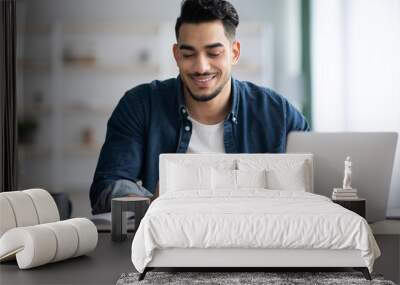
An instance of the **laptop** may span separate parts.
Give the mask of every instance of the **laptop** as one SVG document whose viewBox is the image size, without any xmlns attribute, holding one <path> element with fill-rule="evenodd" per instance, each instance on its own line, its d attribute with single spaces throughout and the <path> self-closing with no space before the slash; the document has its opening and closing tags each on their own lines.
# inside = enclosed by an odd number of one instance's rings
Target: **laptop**
<svg viewBox="0 0 400 285">
<path fill-rule="evenodd" d="M 331 198 L 333 188 L 342 188 L 344 172 L 344 162 L 347 156 L 351 156 L 352 166 L 352 188 L 358 189 L 358 197 L 366 199 L 366 213 L 367 221 L 370 223 L 383 220 L 386 218 L 387 205 L 390 188 L 398 134 L 393 132 L 337 132 L 333 133 L 315 132 L 291 132 L 288 137 L 286 153 L 310 153 L 314 154 L 314 193 L 326 196 Z"/>
</svg>

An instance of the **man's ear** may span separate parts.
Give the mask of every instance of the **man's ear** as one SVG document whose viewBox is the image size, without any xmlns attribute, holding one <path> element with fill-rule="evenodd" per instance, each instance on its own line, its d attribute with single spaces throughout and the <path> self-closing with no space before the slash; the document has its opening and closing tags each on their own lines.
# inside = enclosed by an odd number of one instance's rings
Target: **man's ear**
<svg viewBox="0 0 400 285">
<path fill-rule="evenodd" d="M 232 43 L 232 64 L 234 65 L 238 62 L 240 55 L 240 42 L 236 40 Z"/>
<path fill-rule="evenodd" d="M 179 44 L 174 44 L 172 50 L 173 50 L 173 54 L 176 62 L 177 64 L 180 58 L 179 50 L 178 45 Z"/>
</svg>

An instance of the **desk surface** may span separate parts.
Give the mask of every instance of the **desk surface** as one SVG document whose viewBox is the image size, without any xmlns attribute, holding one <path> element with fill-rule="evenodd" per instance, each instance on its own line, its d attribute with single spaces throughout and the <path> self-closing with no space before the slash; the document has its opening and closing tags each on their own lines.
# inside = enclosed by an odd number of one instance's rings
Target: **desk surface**
<svg viewBox="0 0 400 285">
<path fill-rule="evenodd" d="M 134 271 L 130 256 L 132 239 L 134 237 L 130 235 L 126 241 L 118 243 L 111 241 L 111 233 L 99 233 L 98 245 L 94 251 L 87 255 L 41 266 L 36 268 L 25 270 L 19 270 L 16 261 L 4 263 L 0 263 L 0 285 L 17 284 L 115 284 L 122 273 Z"/>
</svg>

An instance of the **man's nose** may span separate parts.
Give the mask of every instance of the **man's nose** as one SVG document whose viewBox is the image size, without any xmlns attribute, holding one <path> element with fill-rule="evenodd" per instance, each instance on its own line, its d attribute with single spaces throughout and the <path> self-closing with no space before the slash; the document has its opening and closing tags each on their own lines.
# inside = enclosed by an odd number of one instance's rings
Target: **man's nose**
<svg viewBox="0 0 400 285">
<path fill-rule="evenodd" d="M 203 55 L 199 55 L 196 59 L 194 66 L 194 72 L 202 74 L 208 72 L 210 68 L 209 62 L 207 57 Z"/>
</svg>

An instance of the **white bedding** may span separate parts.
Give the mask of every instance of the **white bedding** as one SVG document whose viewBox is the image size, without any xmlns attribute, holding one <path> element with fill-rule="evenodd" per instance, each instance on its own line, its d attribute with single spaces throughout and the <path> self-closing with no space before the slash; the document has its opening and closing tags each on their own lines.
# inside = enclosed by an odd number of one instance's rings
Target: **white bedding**
<svg viewBox="0 0 400 285">
<path fill-rule="evenodd" d="M 359 249 L 366 265 L 372 273 L 373 262 L 380 255 L 380 251 L 373 236 L 369 226 L 365 219 L 354 213 L 339 206 L 326 197 L 306 192 L 257 189 L 248 189 L 239 191 L 221 191 L 220 196 L 216 198 L 215 193 L 208 195 L 203 191 L 200 197 L 197 190 L 167 193 L 156 199 L 150 206 L 137 231 L 132 244 L 132 261 L 136 269 L 141 273 L 152 258 L 155 249 L 176 248 L 249 248 L 332 249 Z"/>
</svg>

